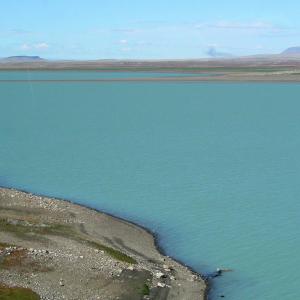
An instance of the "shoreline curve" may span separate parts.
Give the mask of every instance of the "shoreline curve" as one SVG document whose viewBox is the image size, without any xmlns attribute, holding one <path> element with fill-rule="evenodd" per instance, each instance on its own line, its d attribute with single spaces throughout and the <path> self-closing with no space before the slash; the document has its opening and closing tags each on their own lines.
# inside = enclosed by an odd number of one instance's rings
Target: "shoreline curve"
<svg viewBox="0 0 300 300">
<path fill-rule="evenodd" d="M 158 299 L 173 300 L 204 300 L 208 298 L 209 284 L 203 275 L 194 270 L 194 269 L 178 259 L 168 256 L 158 242 L 159 236 L 158 234 L 151 231 L 150 229 L 136 223 L 114 215 L 108 212 L 81 204 L 79 204 L 73 201 L 57 197 L 48 196 L 41 194 L 36 194 L 24 189 L 17 189 L 10 187 L 6 187 L 0 186 L 0 195 L 4 193 L 9 194 L 15 194 L 23 196 L 30 199 L 42 201 L 42 200 L 51 201 L 62 206 L 67 204 L 80 212 L 90 214 L 96 214 L 96 217 L 104 217 L 112 226 L 118 228 L 111 231 L 115 234 L 118 229 L 122 231 L 130 230 L 131 227 L 133 231 L 138 231 L 146 243 L 148 248 L 152 238 L 153 248 L 149 253 L 139 252 L 143 247 L 138 245 L 134 242 L 128 247 L 124 247 L 123 252 L 137 260 L 141 265 L 145 265 L 147 269 L 151 270 L 164 269 L 156 262 L 159 260 L 164 264 L 171 265 L 178 274 L 180 274 L 181 278 L 189 278 L 186 282 L 182 279 L 179 284 L 176 281 L 176 287 L 174 282 L 170 281 L 168 285 L 170 288 L 171 293 L 165 293 L 165 296 Z M 130 241 L 125 239 L 127 238 L 131 239 L 127 235 L 124 239 L 125 244 Z M 152 254 L 154 257 L 149 258 Z"/>
</svg>

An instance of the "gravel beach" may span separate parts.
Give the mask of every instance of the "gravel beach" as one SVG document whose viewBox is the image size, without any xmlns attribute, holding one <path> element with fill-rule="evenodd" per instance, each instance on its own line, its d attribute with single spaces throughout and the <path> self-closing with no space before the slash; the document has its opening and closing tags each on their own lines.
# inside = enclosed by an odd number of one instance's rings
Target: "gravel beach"
<svg viewBox="0 0 300 300">
<path fill-rule="evenodd" d="M 10 189 L 0 188 L 0 294 L 8 291 L 13 292 L 27 292 L 32 294 L 32 299 L 126 299 L 130 300 L 141 299 L 148 299 L 201 300 L 206 298 L 207 286 L 204 280 L 200 276 L 181 264 L 160 253 L 155 244 L 155 238 L 150 232 L 136 225 L 106 214 L 67 201 L 50 198 Z"/>
</svg>

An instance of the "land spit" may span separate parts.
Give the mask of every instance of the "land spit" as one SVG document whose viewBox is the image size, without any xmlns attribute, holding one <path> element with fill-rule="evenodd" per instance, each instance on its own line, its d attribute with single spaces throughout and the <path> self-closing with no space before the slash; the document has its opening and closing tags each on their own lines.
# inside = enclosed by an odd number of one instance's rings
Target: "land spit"
<svg viewBox="0 0 300 300">
<path fill-rule="evenodd" d="M 130 81 L 137 82 L 223 82 L 283 82 L 300 83 L 300 55 L 264 55 L 262 56 L 239 57 L 233 58 L 203 59 L 171 60 L 99 60 L 80 61 L 64 60 L 54 61 L 37 58 L 37 60 L 26 60 L 26 57 L 6 59 L 0 59 L 0 71 L 71 71 L 90 71 L 106 73 L 107 72 L 130 72 L 132 75 L 121 78 L 101 78 L 89 80 L 71 79 L 58 80 L 36 79 L 30 79 L 31 83 L 48 82 L 59 82 L 63 83 L 72 82 L 92 82 L 96 83 L 107 82 L 126 82 Z M 165 76 L 151 76 L 141 78 L 134 74 L 140 72 L 161 73 L 165 73 Z M 28 80 L 8 79 L 2 78 L 0 83 L 17 82 L 28 82 Z M 179 76 L 169 76 L 170 73 L 175 73 Z"/>
<path fill-rule="evenodd" d="M 0 188 L 0 295 L 12 295 L 10 299 L 18 299 L 13 295 L 22 294 L 28 295 L 26 299 L 85 300 L 108 299 L 133 300 L 137 299 L 180 300 L 202 300 L 206 298 L 207 284 L 203 278 L 185 266 L 160 252 L 156 245 L 154 236 L 147 230 L 124 220 L 67 201 L 41 196 L 37 196 L 24 192 L 11 189 Z"/>
</svg>

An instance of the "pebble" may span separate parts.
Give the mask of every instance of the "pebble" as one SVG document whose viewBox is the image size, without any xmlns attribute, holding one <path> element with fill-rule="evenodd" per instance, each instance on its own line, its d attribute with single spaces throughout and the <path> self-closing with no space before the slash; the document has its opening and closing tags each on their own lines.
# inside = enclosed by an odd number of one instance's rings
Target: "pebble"
<svg viewBox="0 0 300 300">
<path fill-rule="evenodd" d="M 165 273 L 159 272 L 155 274 L 156 278 L 159 278 L 157 279 L 164 277 L 165 275 L 163 274 Z"/>
<path fill-rule="evenodd" d="M 158 281 L 157 286 L 160 287 L 164 288 L 166 285 L 167 284 L 159 282 Z"/>
</svg>

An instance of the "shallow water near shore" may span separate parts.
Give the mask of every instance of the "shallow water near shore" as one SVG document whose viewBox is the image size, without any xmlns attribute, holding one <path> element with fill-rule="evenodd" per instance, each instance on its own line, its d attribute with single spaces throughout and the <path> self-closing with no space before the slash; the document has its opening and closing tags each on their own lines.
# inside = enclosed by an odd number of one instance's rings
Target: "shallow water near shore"
<svg viewBox="0 0 300 300">
<path fill-rule="evenodd" d="M 163 83 L 156 82 L 60 83 L 1 82 L 0 87 L 0 171 L 0 185 L 68 199 L 103 210 L 138 223 L 158 233 L 160 244 L 168 255 L 175 257 L 202 273 L 210 272 L 218 267 L 231 268 L 235 270 L 214 281 L 211 294 L 212 300 L 223 294 L 230 300 L 297 299 L 300 292 L 298 270 L 300 266 L 299 210 L 300 187 L 299 183 L 300 167 L 300 117 L 300 84 L 236 83 Z"/>
</svg>

